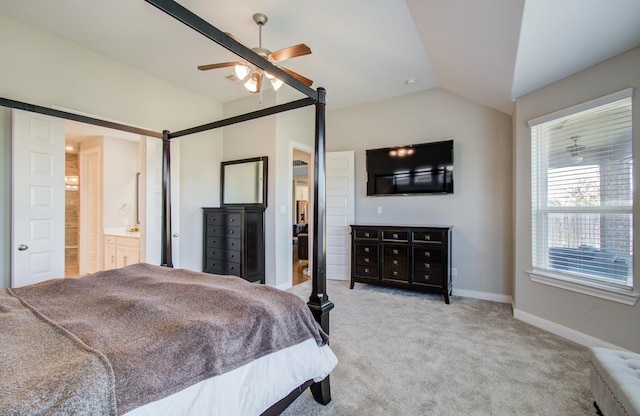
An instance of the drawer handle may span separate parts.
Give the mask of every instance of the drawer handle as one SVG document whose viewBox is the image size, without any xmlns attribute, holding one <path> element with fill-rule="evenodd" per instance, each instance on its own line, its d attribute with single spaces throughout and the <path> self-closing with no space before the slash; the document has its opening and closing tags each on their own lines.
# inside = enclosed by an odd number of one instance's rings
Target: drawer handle
<svg viewBox="0 0 640 416">
<path fill-rule="evenodd" d="M 425 268 L 430 269 L 430 263 L 424 263 Z"/>
<path fill-rule="evenodd" d="M 366 258 L 364 259 L 365 263 L 370 263 L 370 259 L 368 258 Z"/>
<path fill-rule="evenodd" d="M 393 264 L 396 265 L 400 264 L 399 263 L 398 260 L 393 260 Z"/>
<path fill-rule="evenodd" d="M 430 257 L 430 252 L 424 252 L 425 257 Z"/>
<path fill-rule="evenodd" d="M 368 232 L 366 232 L 364 233 L 365 237 L 370 237 L 370 233 Z"/>
<path fill-rule="evenodd" d="M 397 254 L 395 255 L 399 254 L 399 251 L 396 249 L 394 249 L 393 252 L 393 254 Z"/>
<path fill-rule="evenodd" d="M 425 235 L 425 240 L 430 241 L 431 240 L 430 235 Z"/>
<path fill-rule="evenodd" d="M 234 230 L 230 230 L 230 234 L 234 234 Z"/>
<path fill-rule="evenodd" d="M 399 237 L 397 233 L 393 233 L 392 236 L 392 238 L 396 239 L 400 238 Z"/>
<path fill-rule="evenodd" d="M 230 222 L 234 222 L 235 220 L 236 219 L 232 218 L 231 217 Z"/>
<path fill-rule="evenodd" d="M 430 276 L 429 274 L 425 274 L 424 276 L 425 280 L 428 280 L 426 281 L 430 280 Z"/>
<path fill-rule="evenodd" d="M 369 251 L 369 247 L 365 247 L 364 251 L 365 253 L 369 253 L 370 249 Z"/>
<path fill-rule="evenodd" d="M 398 275 L 398 271 L 393 271 L 393 275 L 396 276 Z"/>
<path fill-rule="evenodd" d="M 369 268 L 365 268 L 364 271 L 365 274 L 369 274 Z"/>
</svg>

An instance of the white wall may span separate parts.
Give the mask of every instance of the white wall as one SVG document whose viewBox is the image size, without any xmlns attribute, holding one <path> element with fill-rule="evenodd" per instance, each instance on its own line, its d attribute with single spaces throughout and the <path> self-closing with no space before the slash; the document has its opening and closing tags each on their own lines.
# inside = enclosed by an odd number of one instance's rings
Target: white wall
<svg viewBox="0 0 640 416">
<path fill-rule="evenodd" d="M 104 137 L 103 144 L 103 223 L 103 227 L 108 228 L 134 226 L 136 217 L 136 187 L 138 167 L 138 143 L 131 141 L 108 137 Z M 121 209 L 125 203 L 131 208 L 128 213 L 124 214 Z"/>
<path fill-rule="evenodd" d="M 570 334 L 576 340 L 587 344 L 600 341 L 640 353 L 640 305 L 629 306 L 591 296 L 549 286 L 531 281 L 527 273 L 531 268 L 530 178 L 530 130 L 526 122 L 534 118 L 630 87 L 637 88 L 633 100 L 633 138 L 634 160 L 640 160 L 640 70 L 640 47 L 517 99 L 514 119 L 515 133 L 514 140 L 515 208 L 515 315 L 565 335 Z M 634 216 L 637 220 L 640 211 L 640 198 L 634 190 Z M 640 293 L 640 283 L 635 272 L 635 293 Z M 634 270 L 638 270 L 640 264 L 634 254 Z M 638 221 L 634 221 L 634 241 L 638 230 Z M 636 239 L 634 246 L 638 246 Z"/>
<path fill-rule="evenodd" d="M 207 123 L 221 118 L 222 106 L 208 98 L 174 85 L 136 69 L 3 16 L 0 16 L 0 55 L 2 62 L 2 75 L 0 79 L 0 96 L 46 107 L 56 106 L 158 131 L 166 129 L 174 131 Z M 190 180 L 187 193 L 181 197 L 181 219 L 189 221 L 203 205 L 210 205 L 216 202 L 216 189 L 214 183 L 219 182 L 219 144 L 222 133 L 210 131 L 196 138 L 189 136 L 183 139 L 181 150 L 182 162 L 182 181 Z M 0 242 L 1 284 L 7 287 L 10 267 L 8 256 L 10 252 L 9 236 L 10 214 L 10 151 L 11 141 L 10 110 L 0 109 L 0 146 L 3 161 L 0 171 L 0 192 L 2 203 L 0 226 L 3 232 Z M 202 221 L 181 225 L 181 264 L 201 271 L 202 247 Z M 203 193 L 194 199 L 198 189 Z M 195 171 L 193 178 L 186 177 Z"/>
<path fill-rule="evenodd" d="M 452 239 L 452 261 L 458 275 L 453 277 L 453 293 L 463 295 L 509 302 L 512 294 L 511 195 L 511 118 L 503 113 L 475 103 L 440 88 L 386 100 L 328 112 L 327 120 L 327 151 L 354 150 L 356 155 L 356 200 L 355 222 L 359 224 L 454 225 Z M 430 142 L 454 139 L 454 195 L 444 195 L 366 197 L 365 149 Z M 383 214 L 376 214 L 379 206 Z"/>
</svg>

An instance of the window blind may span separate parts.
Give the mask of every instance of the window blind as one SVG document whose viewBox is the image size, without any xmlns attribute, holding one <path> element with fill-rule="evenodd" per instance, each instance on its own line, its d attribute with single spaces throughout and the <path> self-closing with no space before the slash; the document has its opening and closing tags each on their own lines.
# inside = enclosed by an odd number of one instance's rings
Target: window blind
<svg viewBox="0 0 640 416">
<path fill-rule="evenodd" d="M 532 195 L 532 263 L 534 270 L 569 276 L 578 279 L 593 280 L 611 285 L 629 287 L 633 286 L 633 178 L 631 97 L 633 90 L 626 90 L 530 122 L 531 129 Z"/>
</svg>

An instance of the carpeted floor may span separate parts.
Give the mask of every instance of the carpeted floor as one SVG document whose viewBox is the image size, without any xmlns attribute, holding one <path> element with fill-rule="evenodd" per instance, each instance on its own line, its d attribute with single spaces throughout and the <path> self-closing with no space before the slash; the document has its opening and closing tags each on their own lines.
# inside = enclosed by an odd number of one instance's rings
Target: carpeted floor
<svg viewBox="0 0 640 416">
<path fill-rule="evenodd" d="M 335 307 L 331 312 L 331 346 L 340 362 L 331 375 L 332 402 L 327 407 L 316 403 L 308 392 L 299 397 L 283 414 L 287 416 L 386 415 L 490 415 L 495 416 L 532 415 L 558 416 L 595 415 L 588 383 L 588 363 L 586 348 L 512 318 L 511 305 L 453 296 L 450 305 L 446 305 L 440 296 L 358 284 L 350 291 L 348 282 L 328 281 L 327 292 Z M 306 300 L 310 293 L 310 281 L 289 289 Z"/>
</svg>

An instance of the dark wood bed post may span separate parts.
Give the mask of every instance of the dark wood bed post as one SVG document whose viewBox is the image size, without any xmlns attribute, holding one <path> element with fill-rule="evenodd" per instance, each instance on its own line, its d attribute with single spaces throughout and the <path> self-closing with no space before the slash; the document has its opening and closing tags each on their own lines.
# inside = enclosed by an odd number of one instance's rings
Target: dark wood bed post
<svg viewBox="0 0 640 416">
<path fill-rule="evenodd" d="M 162 208 L 162 221 L 161 266 L 169 267 L 173 268 L 172 257 L 171 224 L 171 198 L 170 165 L 170 144 L 169 131 L 164 129 L 162 136 L 162 182 L 162 197 L 163 201 Z"/>
<path fill-rule="evenodd" d="M 317 88 L 318 99 L 315 105 L 316 110 L 315 133 L 314 184 L 314 208 L 313 229 L 314 233 L 313 254 L 314 266 L 312 272 L 312 291 L 308 303 L 310 309 L 315 319 L 326 333 L 329 334 L 329 312 L 335 306 L 328 298 L 326 291 L 325 225 L 326 177 L 325 122 L 326 92 L 324 88 Z M 326 405 L 331 401 L 330 386 L 330 379 L 328 375 L 323 381 L 310 385 L 314 399 L 318 402 Z"/>
</svg>

